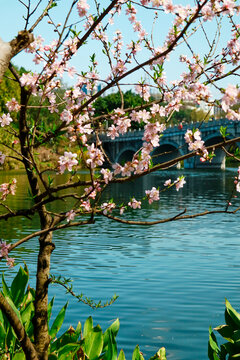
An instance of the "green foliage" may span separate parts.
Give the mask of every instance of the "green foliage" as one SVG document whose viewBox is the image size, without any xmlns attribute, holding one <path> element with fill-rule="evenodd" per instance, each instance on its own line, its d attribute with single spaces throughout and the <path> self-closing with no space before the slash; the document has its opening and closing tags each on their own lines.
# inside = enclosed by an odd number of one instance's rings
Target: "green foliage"
<svg viewBox="0 0 240 360">
<path fill-rule="evenodd" d="M 20 267 L 20 268 L 12 283 L 11 287 L 9 288 L 4 279 L 4 275 L 2 275 L 2 293 L 14 311 L 17 315 L 20 321 L 24 327 L 30 339 L 33 340 L 33 333 L 32 320 L 34 313 L 34 304 L 33 306 L 35 291 L 29 288 L 26 289 L 29 278 L 28 270 L 25 264 L 24 268 Z M 1 359 L 9 359 L 20 360 L 25 358 L 19 354 L 22 353 L 20 344 L 14 332 L 5 315 L 0 312 L 0 351 Z"/>
<path fill-rule="evenodd" d="M 121 97 L 119 92 L 111 94 L 110 94 L 104 97 L 100 97 L 95 101 L 93 105 L 95 109 L 95 114 L 96 116 L 100 116 L 104 114 L 108 114 L 112 112 L 113 110 L 117 108 L 121 108 L 122 103 L 121 102 Z M 134 93 L 130 90 L 129 90 L 124 93 L 123 92 L 124 102 L 124 107 L 125 109 L 129 108 L 133 108 L 145 104 L 145 102 L 140 96 L 140 95 Z M 134 129 L 135 128 L 139 128 L 139 124 L 137 123 L 132 125 Z M 111 122 L 109 119 L 109 124 L 110 126 Z M 142 126 L 143 128 L 143 123 Z"/>
<path fill-rule="evenodd" d="M 103 308 L 108 306 L 114 303 L 118 298 L 116 294 L 108 301 L 102 304 L 101 300 L 97 303 L 92 300 L 94 299 L 89 298 L 82 293 L 80 294 L 75 294 L 73 290 L 72 281 L 70 278 L 66 278 L 61 276 L 55 277 L 54 275 L 50 274 L 49 281 L 53 284 L 58 284 L 62 286 L 66 289 L 66 293 L 69 293 L 77 299 L 78 301 L 83 303 L 89 306 L 94 309 Z"/>
<path fill-rule="evenodd" d="M 218 326 L 214 329 L 227 341 L 219 347 L 216 337 L 210 327 L 209 331 L 208 354 L 210 360 L 231 360 L 240 359 L 240 315 L 231 305 L 226 298 L 225 305 L 226 305 L 225 312 L 225 318 L 226 324 Z"/>
<path fill-rule="evenodd" d="M 86 320 L 82 331 L 82 326 L 80 321 L 75 329 L 71 327 L 56 339 L 56 337 L 62 326 L 65 318 L 67 304 L 61 309 L 50 327 L 49 322 L 50 322 L 54 301 L 54 297 L 48 305 L 48 319 L 50 342 L 48 359 L 51 360 L 113 360 L 125 360 L 125 356 L 122 349 L 118 355 L 116 338 L 120 325 L 118 318 L 104 333 L 99 325 L 94 326 L 92 316 Z M 10 289 L 6 283 L 3 274 L 2 279 L 2 293 L 18 317 L 31 341 L 34 342 L 33 327 L 34 310 L 35 290 L 27 286 L 29 279 L 29 274 L 26 264 L 24 268 L 20 267 L 18 272 L 13 280 Z M 0 358 L 3 360 L 25 360 L 25 355 L 15 334 L 5 315 L 0 310 Z M 150 360 L 166 360 L 166 353 L 164 348 L 161 348 Z M 132 356 L 132 360 L 145 360 L 137 345 Z"/>
<path fill-rule="evenodd" d="M 113 93 L 103 97 L 99 97 L 94 103 L 95 113 L 96 116 L 101 116 L 99 115 L 107 114 L 111 112 L 115 109 L 121 107 L 121 97 L 119 92 L 115 93 Z M 134 94 L 130 89 L 123 94 L 124 100 L 124 108 L 130 108 L 142 105 L 144 102 L 142 98 L 138 95 Z"/>
<path fill-rule="evenodd" d="M 225 139 L 229 134 L 228 132 L 227 134 L 227 127 L 225 127 L 221 126 L 220 128 L 220 132 L 221 136 Z"/>
</svg>

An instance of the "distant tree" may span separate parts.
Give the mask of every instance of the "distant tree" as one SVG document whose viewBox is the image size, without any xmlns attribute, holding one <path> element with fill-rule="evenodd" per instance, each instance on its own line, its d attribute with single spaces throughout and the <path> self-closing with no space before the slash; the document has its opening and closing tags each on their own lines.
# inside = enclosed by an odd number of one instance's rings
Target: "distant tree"
<svg viewBox="0 0 240 360">
<path fill-rule="evenodd" d="M 122 104 L 121 96 L 119 92 L 117 92 L 105 96 L 103 97 L 99 97 L 94 103 L 95 113 L 96 117 L 110 112 L 117 108 L 121 108 Z M 123 94 L 124 104 L 123 104 L 125 109 L 128 108 L 135 108 L 136 106 L 140 106 L 146 102 L 141 98 L 141 96 L 132 92 L 132 90 L 129 90 L 124 93 Z"/>
<path fill-rule="evenodd" d="M 110 113 L 115 109 L 120 108 L 124 105 L 124 109 L 132 109 L 137 107 L 141 108 L 142 105 L 146 104 L 146 103 L 142 98 L 140 95 L 136 94 L 130 90 L 129 90 L 124 93 L 122 93 L 122 97 L 120 93 L 119 92 L 113 93 L 103 97 L 99 97 L 94 103 L 95 113 L 96 116 L 100 116 L 104 114 L 108 114 Z M 135 122 L 131 125 L 132 130 L 133 129 L 139 129 L 139 128 L 143 129 L 144 127 L 144 123 L 142 122 L 139 123 Z M 111 119 L 109 117 L 108 124 L 109 125 L 113 124 L 112 123 Z M 123 102 L 122 99 L 123 96 Z"/>
</svg>

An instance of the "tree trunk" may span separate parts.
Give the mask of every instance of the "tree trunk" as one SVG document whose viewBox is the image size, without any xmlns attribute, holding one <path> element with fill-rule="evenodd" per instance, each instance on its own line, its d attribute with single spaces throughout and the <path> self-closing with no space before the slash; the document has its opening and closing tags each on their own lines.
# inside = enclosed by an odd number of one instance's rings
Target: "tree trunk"
<svg viewBox="0 0 240 360">
<path fill-rule="evenodd" d="M 50 266 L 50 260 L 51 254 L 54 248 L 54 244 L 52 242 L 52 233 L 48 233 L 39 238 L 40 247 L 38 257 L 36 288 L 35 308 L 34 327 L 35 346 L 39 359 L 40 360 L 48 360 L 48 349 L 50 340 L 48 332 L 48 319 L 47 315 L 48 297 L 48 285 Z"/>
<path fill-rule="evenodd" d="M 37 271 L 35 303 L 34 330 L 34 341 L 39 360 L 48 360 L 48 349 L 50 341 L 48 331 L 47 313 L 48 301 L 48 286 L 50 266 L 50 260 L 51 254 L 54 248 L 54 244 L 52 242 L 52 233 L 49 232 L 39 237 L 40 248 L 39 249 Z M 29 144 L 29 129 L 27 124 L 26 109 L 28 98 L 28 94 L 23 87 L 21 90 L 21 105 L 25 105 L 21 107 L 19 121 L 19 129 L 21 149 L 22 156 L 33 198 L 36 204 L 38 201 L 38 197 L 41 193 L 38 181 L 39 181 L 32 163 L 31 160 L 32 156 Z M 38 211 L 41 224 L 41 230 L 48 229 L 53 223 L 53 218 L 48 213 L 44 205 Z"/>
</svg>

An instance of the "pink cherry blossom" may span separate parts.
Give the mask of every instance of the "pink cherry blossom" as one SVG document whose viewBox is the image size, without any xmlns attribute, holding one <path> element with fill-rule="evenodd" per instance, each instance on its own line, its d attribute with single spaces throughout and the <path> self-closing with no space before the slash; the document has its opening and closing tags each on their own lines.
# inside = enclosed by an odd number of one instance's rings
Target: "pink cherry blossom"
<svg viewBox="0 0 240 360">
<path fill-rule="evenodd" d="M 171 179 L 169 179 L 164 182 L 164 186 L 170 186 L 172 182 Z"/>
<path fill-rule="evenodd" d="M 21 108 L 19 104 L 15 98 L 12 98 L 11 100 L 6 103 L 6 105 L 9 111 L 11 112 L 16 111 L 16 112 L 20 110 L 20 108 Z"/>
<path fill-rule="evenodd" d="M 112 180 L 113 174 L 109 169 L 101 169 L 100 173 L 102 174 L 105 182 L 107 184 Z"/>
<path fill-rule="evenodd" d="M 77 4 L 78 13 L 80 17 L 82 17 L 86 15 L 87 13 L 88 8 L 89 10 L 89 5 L 88 5 L 86 0 L 79 0 Z"/>
<path fill-rule="evenodd" d="M 64 154 L 64 156 L 60 156 L 58 163 L 59 165 L 59 173 L 62 174 L 63 174 L 66 169 L 69 171 L 72 171 L 72 167 L 78 165 L 78 162 L 76 158 L 77 158 L 77 154 L 76 153 L 68 152 L 65 151 Z"/>
<path fill-rule="evenodd" d="M 73 220 L 74 220 L 74 219 L 76 215 L 75 211 L 74 210 L 70 210 L 70 211 L 66 213 L 66 218 L 67 222 L 69 222 Z"/>
<path fill-rule="evenodd" d="M 89 146 L 87 146 L 88 153 L 89 157 L 90 158 L 86 160 L 87 165 L 88 165 L 92 168 L 103 165 L 104 159 L 104 157 L 102 152 L 100 149 L 96 148 L 94 144 L 93 143 Z"/>
<path fill-rule="evenodd" d="M 118 175 L 121 174 L 122 170 L 123 172 L 123 168 L 120 164 L 116 163 L 117 164 L 113 164 L 113 166 L 112 166 L 114 170 L 114 175 Z"/>
<path fill-rule="evenodd" d="M 7 264 L 11 269 L 13 267 L 15 263 L 15 259 L 13 258 L 6 257 L 8 258 L 6 258 L 7 260 Z"/>
<path fill-rule="evenodd" d="M 0 117 L 0 121 L 1 127 L 8 126 L 13 120 L 10 116 L 9 112 L 8 114 L 4 114 Z"/>
<path fill-rule="evenodd" d="M 0 259 L 3 258 L 5 258 L 7 260 L 7 264 L 10 268 L 14 266 L 15 259 L 8 257 L 9 250 L 10 248 L 10 244 L 8 244 L 4 241 L 1 240 L 0 243 Z"/>
<path fill-rule="evenodd" d="M 88 212 L 91 211 L 91 205 L 89 200 L 85 200 L 87 201 L 82 201 L 81 205 L 80 205 L 83 209 L 84 210 Z"/>
<path fill-rule="evenodd" d="M 17 180 L 14 178 L 8 183 L 4 183 L 0 185 L 0 192 L 2 192 L 2 196 L 1 200 L 5 201 L 7 196 L 10 195 L 15 195 L 16 187 Z"/>
<path fill-rule="evenodd" d="M 4 241 L 1 241 L 0 244 L 0 257 L 6 257 L 8 256 L 9 248 L 10 248 L 10 244 L 8 244 Z"/>
<path fill-rule="evenodd" d="M 107 136 L 108 136 L 113 140 L 117 137 L 119 137 L 119 130 L 115 125 L 111 125 L 108 129 L 107 132 Z"/>
<path fill-rule="evenodd" d="M 176 181 L 174 182 L 176 187 L 176 189 L 178 192 L 181 187 L 182 189 L 185 183 L 186 183 L 185 178 L 186 177 L 181 176 L 183 177 L 178 177 Z"/>
<path fill-rule="evenodd" d="M 138 94 L 146 101 L 148 101 L 150 97 L 150 92 L 149 92 L 150 90 L 148 85 L 144 84 L 139 84 L 135 86 L 135 89 Z"/>
<path fill-rule="evenodd" d="M 73 116 L 72 116 L 71 112 L 65 109 L 64 109 L 60 116 L 61 119 L 64 123 L 65 121 L 67 125 L 73 120 Z"/>
<path fill-rule="evenodd" d="M 158 201 L 160 199 L 159 194 L 159 190 L 157 190 L 154 186 L 151 190 L 147 190 L 145 191 L 149 204 L 153 203 L 153 201 Z"/>
<path fill-rule="evenodd" d="M 101 209 L 103 210 L 103 214 L 106 215 L 109 213 L 111 213 L 114 208 L 115 210 L 116 204 L 111 202 L 108 203 L 106 202 L 101 205 Z"/>
<path fill-rule="evenodd" d="M 133 197 L 129 203 L 128 201 L 128 206 L 134 209 L 140 209 L 141 207 L 141 201 L 138 201 L 134 198 Z"/>
</svg>

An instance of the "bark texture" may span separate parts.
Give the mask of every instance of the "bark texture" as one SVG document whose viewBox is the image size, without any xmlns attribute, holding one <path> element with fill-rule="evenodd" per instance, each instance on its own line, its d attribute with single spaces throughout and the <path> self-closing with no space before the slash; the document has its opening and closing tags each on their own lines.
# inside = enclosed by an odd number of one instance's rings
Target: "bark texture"
<svg viewBox="0 0 240 360">
<path fill-rule="evenodd" d="M 40 248 L 38 258 L 36 289 L 35 309 L 34 328 L 35 346 L 38 354 L 39 360 L 48 360 L 48 350 L 50 339 L 48 332 L 47 310 L 48 302 L 48 285 L 49 281 L 50 261 L 51 254 L 54 248 L 54 244 L 52 242 L 52 233 L 48 233 L 47 235 L 43 235 L 39 240 L 40 244 Z M 50 226 L 47 221 L 46 226 Z"/>
<path fill-rule="evenodd" d="M 34 38 L 33 34 L 25 30 L 19 32 L 16 38 L 9 42 L 4 42 L 0 37 L 0 83 L 7 69 L 12 58 L 29 45 L 34 39 Z"/>
</svg>

